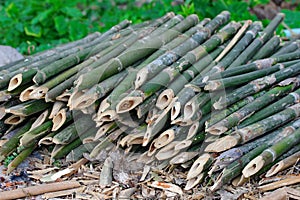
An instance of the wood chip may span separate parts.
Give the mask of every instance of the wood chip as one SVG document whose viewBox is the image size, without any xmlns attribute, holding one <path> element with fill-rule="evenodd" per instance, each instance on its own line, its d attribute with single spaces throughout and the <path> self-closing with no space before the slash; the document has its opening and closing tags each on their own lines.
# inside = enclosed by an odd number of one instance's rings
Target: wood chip
<svg viewBox="0 0 300 200">
<path fill-rule="evenodd" d="M 285 187 L 276 190 L 266 195 L 262 198 L 260 200 L 278 200 L 295 199 L 300 199 L 300 191 L 295 189 Z"/>
<path fill-rule="evenodd" d="M 174 184 L 162 182 L 156 181 L 152 181 L 154 182 L 148 183 L 148 186 L 161 189 L 164 190 L 166 190 L 177 193 L 178 194 L 182 195 L 183 193 L 182 189 L 178 186 Z"/>
</svg>

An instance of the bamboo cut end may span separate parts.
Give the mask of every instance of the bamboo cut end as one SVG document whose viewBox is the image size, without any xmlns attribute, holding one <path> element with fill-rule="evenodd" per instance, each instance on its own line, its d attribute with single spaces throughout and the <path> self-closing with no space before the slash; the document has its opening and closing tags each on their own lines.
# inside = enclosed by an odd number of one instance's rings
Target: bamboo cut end
<svg viewBox="0 0 300 200">
<path fill-rule="evenodd" d="M 253 175 L 257 173 L 258 171 L 264 167 L 264 164 L 265 162 L 262 156 L 259 156 L 257 157 L 248 163 L 245 168 L 244 168 L 242 172 L 245 177 L 248 178 Z"/>
<path fill-rule="evenodd" d="M 94 95 L 87 95 L 83 94 L 82 96 L 78 97 L 72 101 L 73 105 L 73 109 L 80 110 L 84 109 L 90 106 L 94 103 L 95 103 L 97 99 L 96 94 Z"/>
<path fill-rule="evenodd" d="M 10 79 L 8 87 L 8 89 L 6 90 L 11 91 L 15 89 L 19 86 L 21 85 L 22 81 L 22 74 L 18 74 L 16 75 Z"/>
<path fill-rule="evenodd" d="M 40 139 L 38 143 L 39 146 L 44 145 L 52 145 L 53 144 L 53 140 L 52 142 L 53 138 L 51 137 L 45 137 L 41 139 Z"/>
<path fill-rule="evenodd" d="M 136 79 L 134 84 L 135 88 L 136 89 L 137 89 L 144 84 L 147 80 L 147 72 L 148 74 L 147 70 L 149 69 L 145 68 L 141 68 L 143 69 L 139 70 L 136 76 Z"/>
<path fill-rule="evenodd" d="M 20 98 L 19 96 L 20 101 L 24 102 L 30 100 L 30 93 L 35 89 L 38 87 L 34 86 L 31 86 L 27 88 L 20 93 Z"/>
<path fill-rule="evenodd" d="M 184 189 L 185 190 L 190 190 L 199 184 L 201 184 L 199 183 L 203 180 L 204 176 L 204 173 L 201 173 L 200 175 L 194 178 L 188 180 Z"/>
<path fill-rule="evenodd" d="M 117 105 L 116 108 L 116 112 L 119 113 L 124 113 L 128 112 L 133 109 L 137 106 L 143 102 L 143 98 L 141 97 L 127 97 L 123 98 Z"/>
<path fill-rule="evenodd" d="M 282 171 L 280 170 L 284 167 L 284 163 L 282 162 L 278 162 L 280 163 L 277 163 L 271 167 L 271 169 L 266 173 L 265 177 L 270 177 L 276 174 L 280 171 Z"/>
<path fill-rule="evenodd" d="M 173 148 L 176 150 L 182 150 L 187 148 L 192 144 L 192 140 L 184 140 L 182 141 Z"/>
<path fill-rule="evenodd" d="M 33 90 L 29 95 L 30 99 L 40 99 L 45 98 L 46 93 L 48 92 L 48 88 L 44 87 L 40 86 L 42 87 L 38 87 Z"/>
<path fill-rule="evenodd" d="M 208 81 L 204 87 L 204 90 L 209 91 L 214 91 L 218 89 L 222 86 L 221 82 L 217 81 Z"/>
<path fill-rule="evenodd" d="M 15 115 L 11 115 L 13 116 L 10 116 L 6 119 L 4 121 L 5 124 L 14 125 L 15 125 L 19 124 L 25 120 L 25 117 Z"/>
<path fill-rule="evenodd" d="M 192 124 L 188 131 L 187 137 L 186 138 L 187 140 L 190 139 L 195 136 L 199 128 L 199 122 L 194 122 L 196 123 Z"/>
<path fill-rule="evenodd" d="M 213 135 L 221 135 L 221 134 L 226 132 L 228 129 L 227 127 L 223 126 L 218 123 L 206 129 L 205 131 Z"/>
<path fill-rule="evenodd" d="M 65 123 L 66 119 L 66 109 L 63 109 L 61 110 L 53 117 L 52 122 L 53 122 L 52 131 L 56 131 Z"/>
<path fill-rule="evenodd" d="M 171 121 L 175 120 L 179 115 L 180 114 L 181 106 L 180 102 L 174 102 L 174 104 L 172 108 L 171 109 Z"/>
<path fill-rule="evenodd" d="M 156 159 L 162 161 L 160 160 L 165 160 L 170 159 L 179 153 L 181 151 L 175 151 L 174 148 L 177 143 L 173 142 L 174 143 L 171 143 L 163 148 L 159 151 L 158 152 L 155 156 Z"/>
<path fill-rule="evenodd" d="M 170 143 L 170 142 L 174 140 L 175 136 L 175 134 L 174 130 L 170 129 L 165 131 L 157 138 L 157 139 L 155 143 L 154 144 L 155 147 L 158 148 L 158 149 L 163 147 Z"/>
<path fill-rule="evenodd" d="M 194 162 L 187 175 L 187 180 L 188 180 L 192 179 L 196 177 L 203 172 L 204 168 L 205 165 L 210 161 L 211 157 L 211 155 L 207 153 L 206 153 L 204 154 L 203 154 Z"/>
<path fill-rule="evenodd" d="M 49 110 L 46 110 L 40 115 L 39 116 L 34 122 L 29 130 L 30 131 L 39 126 L 43 123 L 44 123 L 48 116 L 49 112 Z"/>
<path fill-rule="evenodd" d="M 168 106 L 169 106 L 172 101 L 172 100 L 174 97 L 174 93 L 172 89 L 167 89 L 165 90 L 161 93 L 157 99 L 156 106 L 157 107 L 162 110 Z"/>
<path fill-rule="evenodd" d="M 235 137 L 231 136 L 226 136 L 222 138 L 221 138 L 214 142 L 210 144 L 205 148 L 205 152 L 216 152 L 214 153 L 222 152 L 231 148 L 237 145 L 238 144 L 238 140 Z"/>
</svg>

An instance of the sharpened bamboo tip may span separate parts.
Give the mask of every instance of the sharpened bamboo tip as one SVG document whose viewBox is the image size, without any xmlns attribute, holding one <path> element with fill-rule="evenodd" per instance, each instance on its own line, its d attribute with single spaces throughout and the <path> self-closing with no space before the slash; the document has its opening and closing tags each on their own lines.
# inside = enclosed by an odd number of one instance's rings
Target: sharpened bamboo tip
<svg viewBox="0 0 300 200">
<path fill-rule="evenodd" d="M 274 166 L 273 165 L 267 173 L 266 173 L 265 177 L 270 177 L 278 173 L 280 170 L 281 169 L 284 167 L 284 163 L 282 162 L 278 162 L 280 163 L 276 163 Z"/>
<path fill-rule="evenodd" d="M 210 144 L 205 148 L 205 152 L 213 152 L 217 153 L 218 152 L 222 152 L 231 148 L 237 145 L 238 143 L 237 139 L 235 137 L 231 136 L 225 136 Z"/>
<path fill-rule="evenodd" d="M 208 163 L 211 158 L 211 155 L 207 153 L 203 154 L 199 157 L 198 158 L 193 164 L 189 171 L 188 172 L 187 176 L 187 180 L 189 180 L 196 177 L 203 172 L 204 168 L 204 166 Z"/>
<path fill-rule="evenodd" d="M 168 106 L 169 106 L 172 101 L 174 97 L 174 93 L 172 89 L 167 89 L 165 90 L 161 93 L 157 99 L 156 106 L 157 107 L 162 110 Z"/>
<path fill-rule="evenodd" d="M 196 123 L 192 124 L 188 131 L 187 137 L 186 138 L 187 140 L 190 139 L 195 136 L 199 127 L 199 123 L 198 122 L 194 122 Z"/>
<path fill-rule="evenodd" d="M 162 147 L 167 145 L 168 144 L 172 141 L 173 141 L 175 137 L 175 133 L 174 130 L 170 129 L 165 131 L 157 138 L 157 139 L 154 145 L 157 149 L 162 148 Z"/>
<path fill-rule="evenodd" d="M 48 92 L 48 88 L 44 87 L 38 87 L 36 88 L 32 91 L 30 92 L 29 97 L 31 99 L 40 99 L 44 98 L 47 92 Z"/>
<path fill-rule="evenodd" d="M 116 108 L 116 112 L 119 113 L 124 113 L 128 112 L 133 109 L 137 106 L 143 102 L 143 98 L 141 97 L 127 97 L 123 98 L 117 105 Z"/>
<path fill-rule="evenodd" d="M 245 178 L 249 178 L 251 176 L 255 174 L 264 167 L 264 164 L 265 162 L 262 156 L 259 156 L 257 157 L 248 163 L 245 168 L 244 168 L 242 172 Z"/>
<path fill-rule="evenodd" d="M 181 107 L 180 102 L 175 102 L 171 109 L 171 121 L 175 120 L 178 116 L 179 116 Z"/>
<path fill-rule="evenodd" d="M 31 86 L 27 88 L 21 92 L 20 97 L 19 96 L 20 101 L 24 102 L 30 100 L 30 93 L 35 89 L 38 87 L 34 86 Z"/>
<path fill-rule="evenodd" d="M 61 110 L 53 117 L 52 122 L 53 122 L 52 131 L 56 131 L 65 123 L 66 119 L 66 111 L 67 110 L 63 109 Z"/>
<path fill-rule="evenodd" d="M 8 87 L 8 89 L 6 90 L 11 91 L 15 89 L 19 86 L 21 85 L 22 81 L 22 74 L 18 74 L 14 76 L 10 79 Z"/>
<path fill-rule="evenodd" d="M 221 134 L 226 132 L 228 129 L 227 127 L 217 124 L 214 125 L 206 129 L 205 131 L 213 135 L 221 135 Z"/>
<path fill-rule="evenodd" d="M 204 176 L 204 173 L 201 173 L 200 175 L 194 178 L 188 180 L 184 189 L 184 190 L 188 191 L 186 190 L 190 190 L 199 184 L 201 184 L 199 183 L 203 180 Z"/>
</svg>

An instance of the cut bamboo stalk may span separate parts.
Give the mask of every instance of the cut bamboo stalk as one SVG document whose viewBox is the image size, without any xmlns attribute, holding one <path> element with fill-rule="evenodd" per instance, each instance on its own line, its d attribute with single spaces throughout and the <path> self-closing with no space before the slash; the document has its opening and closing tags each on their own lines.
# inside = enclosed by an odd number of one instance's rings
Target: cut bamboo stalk
<svg viewBox="0 0 300 200">
<path fill-rule="evenodd" d="M 16 134 L 14 134 L 2 147 L 1 145 L 0 152 L 0 161 L 3 161 L 7 155 L 9 155 L 11 153 L 18 147 L 19 143 L 20 137 L 29 130 L 34 120 L 35 119 L 31 119 L 23 126 L 19 129 L 17 130 Z"/>
<path fill-rule="evenodd" d="M 77 188 L 81 186 L 79 182 L 75 181 L 64 181 L 62 182 L 58 182 L 54 183 L 44 184 L 36 186 L 32 186 L 30 187 L 17 189 L 10 191 L 8 191 L 0 192 L 0 199 L 4 200 L 13 199 L 23 198 L 28 196 L 34 196 L 50 192 L 54 192 L 64 190 L 73 188 Z"/>
<path fill-rule="evenodd" d="M 13 125 L 17 125 L 21 123 L 25 120 L 25 117 L 16 115 L 12 115 L 8 117 L 4 120 L 5 125 L 6 124 Z"/>
<path fill-rule="evenodd" d="M 49 119 L 53 119 L 54 116 L 58 114 L 58 113 L 66 104 L 64 102 L 56 101 L 53 105 L 51 111 L 49 115 Z"/>
<path fill-rule="evenodd" d="M 196 159 L 188 172 L 187 176 L 187 180 L 189 180 L 196 177 L 201 174 L 204 170 L 208 169 L 212 163 L 214 159 L 211 154 L 206 153 L 201 155 Z"/>
<path fill-rule="evenodd" d="M 59 130 L 62 126 L 68 122 L 73 118 L 72 115 L 71 111 L 70 111 L 65 108 L 62 109 L 54 116 L 52 120 L 53 124 L 51 131 L 55 131 Z"/>
<path fill-rule="evenodd" d="M 284 17 L 284 13 L 280 13 L 276 15 L 276 16 L 268 25 L 263 31 L 260 37 L 256 38 L 235 60 L 229 67 L 230 68 L 238 66 L 245 63 L 250 59 L 252 58 L 252 57 L 259 48 L 263 46 L 262 45 L 272 37 L 273 33 L 279 24 L 283 21 Z"/>
<path fill-rule="evenodd" d="M 32 145 L 24 149 L 11 161 L 7 167 L 7 169 L 6 173 L 9 174 L 15 169 L 31 154 L 36 147 L 35 145 Z"/>
<path fill-rule="evenodd" d="M 185 190 L 190 190 L 199 184 L 203 181 L 206 175 L 206 173 L 204 172 L 202 173 L 201 173 L 197 176 L 188 180 L 184 189 Z"/>
<path fill-rule="evenodd" d="M 300 140 L 300 128 L 293 133 L 287 136 L 267 149 L 263 151 L 260 155 L 253 159 L 243 170 L 243 175 L 247 178 L 255 174 L 262 169 L 262 168 L 276 160 L 277 158 L 283 154 L 296 145 L 297 147 L 297 145 Z"/>
<path fill-rule="evenodd" d="M 47 119 L 48 119 L 49 114 L 50 110 L 48 109 L 46 110 L 39 115 L 32 125 L 32 126 L 29 131 L 30 131 L 39 126 L 43 124 L 46 120 Z"/>
<path fill-rule="evenodd" d="M 19 96 L 20 101 L 24 102 L 30 100 L 31 98 L 30 99 L 30 94 L 36 87 L 37 89 L 37 87 L 33 85 L 34 86 L 31 86 L 27 88 L 23 91 L 21 92 L 20 97 Z"/>
<path fill-rule="evenodd" d="M 11 113 L 15 115 L 22 116 L 26 117 L 27 116 L 35 114 L 46 109 L 52 105 L 53 104 L 45 103 L 44 100 L 33 100 L 31 101 L 25 102 L 21 104 L 16 105 L 5 109 L 6 114 L 7 113 Z"/>
<path fill-rule="evenodd" d="M 300 152 L 298 152 L 294 154 L 277 163 L 273 166 L 271 168 L 266 174 L 266 177 L 270 177 L 273 176 L 279 172 L 284 170 L 292 166 L 298 162 L 300 157 Z"/>
</svg>

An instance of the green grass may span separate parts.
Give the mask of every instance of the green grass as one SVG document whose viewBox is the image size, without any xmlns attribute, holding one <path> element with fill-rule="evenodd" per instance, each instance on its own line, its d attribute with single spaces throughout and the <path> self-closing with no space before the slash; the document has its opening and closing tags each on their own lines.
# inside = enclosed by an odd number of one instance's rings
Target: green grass
<svg viewBox="0 0 300 200">
<path fill-rule="evenodd" d="M 174 5 L 175 0 L 160 0 L 144 1 L 138 5 L 141 1 L 111 0 L 11 0 L 0 0 L 0 25 L 1 31 L 0 36 L 1 44 L 14 47 L 23 54 L 30 54 L 47 49 L 59 44 L 79 39 L 90 33 L 97 31 L 104 32 L 112 26 L 125 19 L 129 19 L 134 23 L 139 23 L 147 20 L 151 20 L 159 17 L 170 11 L 186 16 L 193 13 L 198 14 L 200 18 L 207 17 L 214 17 L 223 10 L 229 10 L 232 14 L 232 20 L 238 21 L 248 19 L 256 20 L 256 17 L 249 13 L 248 9 L 258 4 L 265 4 L 270 0 L 250 0 L 246 1 L 224 0 L 217 1 L 205 0 L 186 0 L 183 5 Z M 287 13 L 295 17 L 293 13 Z"/>
</svg>

